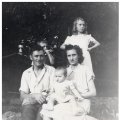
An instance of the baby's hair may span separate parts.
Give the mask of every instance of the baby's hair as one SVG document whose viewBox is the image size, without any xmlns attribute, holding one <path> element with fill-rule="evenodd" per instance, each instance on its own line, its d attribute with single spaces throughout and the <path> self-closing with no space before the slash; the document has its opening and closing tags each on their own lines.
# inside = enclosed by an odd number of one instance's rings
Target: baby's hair
<svg viewBox="0 0 120 120">
<path fill-rule="evenodd" d="M 76 27 L 77 21 L 79 21 L 80 20 L 85 22 L 85 31 L 84 29 L 83 33 L 87 34 L 87 24 L 85 20 L 81 17 L 76 17 L 78 18 L 74 19 L 73 23 L 72 34 L 76 34 L 78 32 Z"/>
<path fill-rule="evenodd" d="M 67 76 L 67 71 L 66 67 L 62 66 L 58 66 L 57 68 L 56 66 L 56 70 L 63 70 L 64 72 L 64 76 Z"/>
</svg>

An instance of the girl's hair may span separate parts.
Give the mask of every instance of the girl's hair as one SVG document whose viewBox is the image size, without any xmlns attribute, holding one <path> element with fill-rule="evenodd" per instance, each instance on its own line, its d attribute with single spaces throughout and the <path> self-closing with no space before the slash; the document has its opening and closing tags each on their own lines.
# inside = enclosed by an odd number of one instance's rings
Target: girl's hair
<svg viewBox="0 0 120 120">
<path fill-rule="evenodd" d="M 85 34 L 89 33 L 87 31 L 87 24 L 85 20 L 81 17 L 76 17 L 78 18 L 74 19 L 73 23 L 72 34 L 77 34 L 78 30 L 77 32 L 77 26 L 76 28 L 77 22 L 78 21 L 80 20 L 85 22 L 85 28 L 83 32 Z"/>
<path fill-rule="evenodd" d="M 81 64 L 82 63 L 84 59 L 82 50 L 79 46 L 75 45 L 66 45 L 65 47 L 66 55 L 68 50 L 72 50 L 72 49 L 76 50 L 76 52 L 78 56 L 78 62 Z"/>
</svg>

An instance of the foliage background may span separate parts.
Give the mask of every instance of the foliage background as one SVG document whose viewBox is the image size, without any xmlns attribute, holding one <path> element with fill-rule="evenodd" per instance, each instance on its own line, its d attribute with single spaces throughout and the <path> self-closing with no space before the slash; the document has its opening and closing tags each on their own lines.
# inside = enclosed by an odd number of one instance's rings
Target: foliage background
<svg viewBox="0 0 120 120">
<path fill-rule="evenodd" d="M 118 96 L 118 2 L 90 2 L 86 3 L 82 2 L 69 2 L 65 3 L 61 2 L 51 2 L 47 3 L 27 2 L 3 2 L 2 5 L 2 51 L 3 57 L 2 61 L 3 65 L 2 71 L 3 79 L 2 78 L 3 84 L 3 92 L 14 91 L 18 91 L 20 82 L 20 78 L 23 71 L 25 69 L 29 66 L 26 58 L 23 57 L 16 54 L 12 56 L 4 57 L 5 56 L 14 53 L 18 53 L 18 45 L 23 38 L 25 41 L 30 40 L 30 41 L 41 38 L 45 37 L 50 44 L 54 41 L 54 37 L 58 35 L 57 43 L 60 44 L 64 41 L 67 35 L 70 35 L 71 24 L 74 18 L 78 16 L 81 16 L 85 18 L 88 24 L 88 32 L 98 40 L 101 44 L 101 46 L 91 51 L 92 58 L 94 71 L 96 75 L 96 79 L 95 82 L 98 93 L 98 96 Z"/>
</svg>

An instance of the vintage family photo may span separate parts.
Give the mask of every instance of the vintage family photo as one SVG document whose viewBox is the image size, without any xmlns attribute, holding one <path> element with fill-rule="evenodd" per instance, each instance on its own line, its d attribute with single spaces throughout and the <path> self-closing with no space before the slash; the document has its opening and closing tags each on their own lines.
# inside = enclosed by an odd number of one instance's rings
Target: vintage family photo
<svg viewBox="0 0 120 120">
<path fill-rule="evenodd" d="M 118 107 L 118 45 L 119 11 L 119 2 L 2 2 L 2 120 L 119 120 L 118 116 L 119 112 Z"/>
</svg>

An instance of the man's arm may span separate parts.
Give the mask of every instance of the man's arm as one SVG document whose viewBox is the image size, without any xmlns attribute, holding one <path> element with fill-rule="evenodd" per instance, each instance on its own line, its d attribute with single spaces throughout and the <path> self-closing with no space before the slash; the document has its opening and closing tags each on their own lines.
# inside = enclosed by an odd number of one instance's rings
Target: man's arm
<svg viewBox="0 0 120 120">
<path fill-rule="evenodd" d="M 20 91 L 20 100 L 23 101 L 24 99 L 31 98 L 30 94 L 28 94 L 22 91 Z"/>
<path fill-rule="evenodd" d="M 30 99 L 34 99 L 40 103 L 41 104 L 45 101 L 46 97 L 46 95 L 44 95 L 41 93 L 37 93 L 29 94 L 22 91 L 20 91 L 20 98 L 22 102 L 23 100 L 29 98 Z"/>
</svg>

